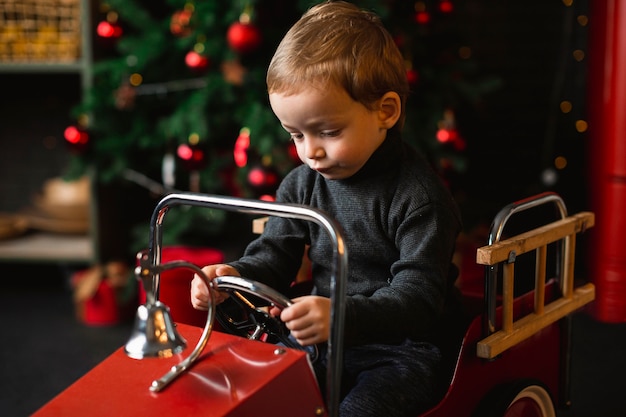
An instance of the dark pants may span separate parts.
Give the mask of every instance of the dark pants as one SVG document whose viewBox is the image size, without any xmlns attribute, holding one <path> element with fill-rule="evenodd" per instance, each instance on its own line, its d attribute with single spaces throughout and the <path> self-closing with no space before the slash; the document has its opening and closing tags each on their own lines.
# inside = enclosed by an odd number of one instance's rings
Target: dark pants
<svg viewBox="0 0 626 417">
<path fill-rule="evenodd" d="M 439 350 L 431 344 L 407 340 L 399 345 L 378 344 L 353 347 L 345 349 L 341 376 L 342 384 L 342 398 L 339 410 L 340 417 L 415 417 L 434 406 L 437 377 L 436 375 L 441 357 Z M 319 360 L 314 365 L 322 393 L 326 395 L 326 352 L 322 349 Z"/>
</svg>

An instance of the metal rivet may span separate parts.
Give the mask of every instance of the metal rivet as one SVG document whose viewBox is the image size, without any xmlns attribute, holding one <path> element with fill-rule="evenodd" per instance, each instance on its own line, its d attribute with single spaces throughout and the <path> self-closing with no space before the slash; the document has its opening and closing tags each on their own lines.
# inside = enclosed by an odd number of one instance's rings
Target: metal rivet
<svg viewBox="0 0 626 417">
<path fill-rule="evenodd" d="M 286 350 L 283 348 L 277 348 L 274 350 L 274 354 L 277 355 L 281 355 L 286 353 Z"/>
</svg>

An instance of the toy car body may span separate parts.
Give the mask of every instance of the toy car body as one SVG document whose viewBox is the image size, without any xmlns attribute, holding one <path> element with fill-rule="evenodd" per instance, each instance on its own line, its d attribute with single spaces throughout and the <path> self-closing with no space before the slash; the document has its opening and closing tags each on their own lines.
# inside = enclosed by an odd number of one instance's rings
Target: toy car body
<svg viewBox="0 0 626 417">
<path fill-rule="evenodd" d="M 484 302 L 478 304 L 475 296 L 467 296 L 471 316 L 459 346 L 451 348 L 450 372 L 444 384 L 441 400 L 421 417 L 475 417 L 494 416 L 555 417 L 555 409 L 569 404 L 570 315 L 594 299 L 594 284 L 574 285 L 574 259 L 576 235 L 594 225 L 594 213 L 584 212 L 569 217 L 560 197 L 552 193 L 544 193 L 506 206 L 494 220 L 488 245 L 477 249 L 477 262 L 485 267 Z M 192 204 L 244 212 L 301 218 L 318 222 L 329 231 L 335 244 L 336 270 L 333 300 L 333 330 L 331 334 L 329 389 L 325 396 L 320 392 L 306 352 L 227 334 L 211 329 L 212 316 L 210 310 L 205 330 L 178 322 L 176 329 L 184 339 L 197 342 L 195 353 L 184 359 L 181 353 L 173 352 L 161 360 L 137 360 L 128 358 L 122 347 L 35 413 L 35 417 L 62 415 L 119 416 L 143 414 L 154 416 L 188 415 L 219 416 L 283 415 L 292 416 L 336 416 L 338 401 L 335 388 L 340 376 L 343 322 L 342 308 L 346 266 L 340 229 L 322 213 L 305 208 L 239 199 L 189 194 L 178 194 L 165 197 L 154 211 L 151 250 L 143 281 L 147 292 L 157 295 L 160 257 L 160 225 L 170 204 Z M 502 230 L 511 215 L 537 206 L 555 204 L 562 218 L 502 240 Z M 534 288 L 521 294 L 514 292 L 514 281 L 529 278 L 515 276 L 515 261 L 529 253 L 535 258 Z M 174 375 L 156 389 L 149 389 L 149 381 L 162 381 L 158 378 L 169 368 Z M 554 277 L 545 273 L 548 262 L 556 265 Z M 501 291 L 495 289 L 501 279 Z"/>
</svg>

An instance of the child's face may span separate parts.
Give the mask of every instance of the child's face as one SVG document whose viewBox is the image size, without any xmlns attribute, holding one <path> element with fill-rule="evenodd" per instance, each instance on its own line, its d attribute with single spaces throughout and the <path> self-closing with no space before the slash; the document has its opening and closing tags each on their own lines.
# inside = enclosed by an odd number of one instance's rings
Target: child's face
<svg viewBox="0 0 626 417">
<path fill-rule="evenodd" d="M 379 110 L 370 110 L 360 103 L 356 102 L 341 88 L 334 86 L 324 89 L 308 88 L 296 94 L 286 95 L 275 93 L 269 95 L 271 107 L 285 129 L 290 135 L 295 144 L 299 158 L 312 169 L 318 171 L 325 179 L 345 179 L 355 174 L 367 161 L 384 140 L 386 135 L 386 130 L 381 122 Z"/>
</svg>

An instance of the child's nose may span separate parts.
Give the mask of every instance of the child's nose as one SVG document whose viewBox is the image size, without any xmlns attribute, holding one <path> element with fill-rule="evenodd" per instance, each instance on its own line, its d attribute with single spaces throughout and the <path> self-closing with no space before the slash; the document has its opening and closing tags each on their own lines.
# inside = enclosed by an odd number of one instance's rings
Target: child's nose
<svg viewBox="0 0 626 417">
<path fill-rule="evenodd" d="M 312 139 L 305 139 L 305 154 L 306 158 L 311 159 L 318 159 L 324 157 L 325 153 L 323 148 L 316 140 Z"/>
</svg>

